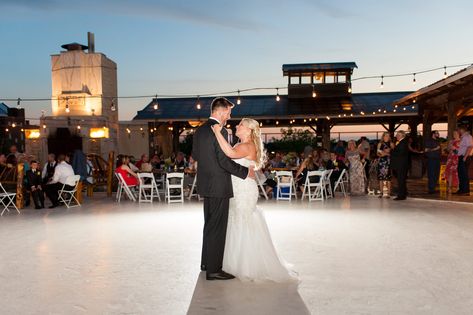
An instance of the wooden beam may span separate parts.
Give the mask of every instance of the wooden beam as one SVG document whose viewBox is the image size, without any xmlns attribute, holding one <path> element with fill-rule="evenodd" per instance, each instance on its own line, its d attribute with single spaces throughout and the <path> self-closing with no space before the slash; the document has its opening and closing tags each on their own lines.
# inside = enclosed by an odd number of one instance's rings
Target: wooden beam
<svg viewBox="0 0 473 315">
<path fill-rule="evenodd" d="M 115 155 L 114 151 L 110 151 L 109 154 L 108 158 L 107 171 L 107 196 L 112 196 L 112 185 L 113 181 L 114 161 Z"/>
<path fill-rule="evenodd" d="M 17 172 L 16 193 L 16 205 L 18 209 L 20 209 L 24 207 L 24 192 L 23 188 L 24 176 L 24 163 L 18 163 L 17 166 Z"/>
</svg>

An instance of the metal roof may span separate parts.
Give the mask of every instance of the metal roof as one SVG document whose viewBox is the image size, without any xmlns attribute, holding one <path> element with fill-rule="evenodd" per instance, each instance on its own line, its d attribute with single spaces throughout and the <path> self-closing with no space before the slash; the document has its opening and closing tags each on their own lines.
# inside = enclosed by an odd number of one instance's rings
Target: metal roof
<svg viewBox="0 0 473 315">
<path fill-rule="evenodd" d="M 4 103 L 2 103 L 4 102 L 0 103 L 0 117 L 7 117 L 8 115 L 8 111 L 9 107 Z"/>
<path fill-rule="evenodd" d="M 357 67 L 356 62 L 334 62 L 332 63 L 313 63 L 291 64 L 283 64 L 282 69 L 284 73 L 289 72 L 308 72 L 312 71 L 337 70 L 352 70 Z"/>
<path fill-rule="evenodd" d="M 361 111 L 367 114 L 374 112 L 380 115 L 417 115 L 417 108 L 408 108 L 394 112 L 392 102 L 412 92 L 385 92 L 383 93 L 363 93 L 353 94 L 348 98 L 335 98 L 323 99 L 319 98 L 302 100 L 296 99 L 288 99 L 287 95 L 281 95 L 279 103 L 276 99 L 274 95 L 259 95 L 241 96 L 241 105 L 236 105 L 232 111 L 232 117 L 236 118 L 251 117 L 257 119 L 275 119 L 306 118 L 327 115 L 349 114 L 360 115 Z M 208 118 L 210 114 L 210 106 L 214 97 L 203 97 L 199 99 L 201 106 L 201 110 L 197 109 L 197 98 L 168 98 L 158 99 L 159 107 L 156 111 L 152 100 L 143 110 L 138 111 L 133 120 L 166 121 L 172 121 L 199 120 Z M 352 103 L 352 111 L 341 111 L 341 104 Z M 237 104 L 237 96 L 228 96 L 227 98 L 233 103 Z M 383 113 L 386 108 L 387 112 Z"/>
</svg>

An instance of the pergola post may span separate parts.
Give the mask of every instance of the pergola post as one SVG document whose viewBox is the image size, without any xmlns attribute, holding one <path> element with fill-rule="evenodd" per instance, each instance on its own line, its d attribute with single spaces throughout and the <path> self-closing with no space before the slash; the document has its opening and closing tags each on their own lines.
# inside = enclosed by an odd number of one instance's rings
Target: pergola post
<svg viewBox="0 0 473 315">
<path fill-rule="evenodd" d="M 448 126 L 447 137 L 450 141 L 453 137 L 453 133 L 457 126 L 456 103 L 454 102 L 449 102 L 446 107 L 447 107 L 447 122 Z"/>
<path fill-rule="evenodd" d="M 317 136 L 320 136 L 322 139 L 322 147 L 328 150 L 330 150 L 330 133 L 331 127 L 328 120 L 324 119 L 319 119 L 316 124 Z"/>
<path fill-rule="evenodd" d="M 174 122 L 172 124 L 172 137 L 173 151 L 176 155 L 179 151 L 179 145 L 180 129 L 179 131 L 180 126 L 178 123 Z"/>
<path fill-rule="evenodd" d="M 418 130 L 417 130 L 419 122 L 416 116 L 415 118 L 413 118 L 409 119 L 408 124 L 410 131 L 410 136 L 414 139 L 418 138 L 417 137 Z"/>
<path fill-rule="evenodd" d="M 423 121 L 423 128 L 422 126 L 423 132 L 423 137 L 424 141 L 430 137 L 431 136 L 432 126 L 432 121 L 430 117 L 430 111 L 428 110 L 424 110 Z"/>
</svg>

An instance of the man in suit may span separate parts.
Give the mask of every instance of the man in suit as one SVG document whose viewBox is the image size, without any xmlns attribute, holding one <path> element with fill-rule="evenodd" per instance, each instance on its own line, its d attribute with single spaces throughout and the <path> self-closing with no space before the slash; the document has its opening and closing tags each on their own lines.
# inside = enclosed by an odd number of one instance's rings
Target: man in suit
<svg viewBox="0 0 473 315">
<path fill-rule="evenodd" d="M 27 185 L 27 189 L 31 192 L 35 206 L 35 209 L 40 209 L 44 208 L 44 195 L 42 187 L 42 174 L 38 167 L 38 161 L 31 161 L 31 169 L 26 171 Z"/>
<path fill-rule="evenodd" d="M 226 156 L 221 149 L 213 132 L 211 126 L 217 124 L 224 126 L 230 117 L 233 104 L 225 98 L 221 97 L 213 100 L 211 106 L 211 115 L 208 121 L 198 128 L 193 137 L 193 143 L 192 156 L 197 163 L 197 193 L 204 198 L 204 226 L 202 251 L 201 270 L 206 271 L 206 280 L 226 280 L 235 278 L 222 270 L 229 206 L 229 199 L 233 197 L 231 174 L 243 179 L 250 177 L 254 179 L 254 171 L 236 163 Z M 225 128 L 221 128 L 223 136 L 228 140 L 228 134 Z"/>
<path fill-rule="evenodd" d="M 42 172 L 43 184 L 45 184 L 50 181 L 54 174 L 55 168 L 57 164 L 55 154 L 51 153 L 49 154 L 48 155 L 48 161 L 44 166 Z"/>
<path fill-rule="evenodd" d="M 396 134 L 396 144 L 391 154 L 391 166 L 394 172 L 398 182 L 398 192 L 397 196 L 392 200 L 405 200 L 407 195 L 407 191 L 406 184 L 408 168 L 408 155 L 409 151 L 408 146 L 408 141 L 404 131 L 398 131 Z"/>
</svg>

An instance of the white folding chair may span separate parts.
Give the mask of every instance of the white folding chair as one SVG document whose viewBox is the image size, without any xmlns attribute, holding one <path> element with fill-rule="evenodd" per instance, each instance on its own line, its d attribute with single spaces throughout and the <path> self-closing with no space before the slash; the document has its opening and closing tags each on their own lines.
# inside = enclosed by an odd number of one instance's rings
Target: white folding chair
<svg viewBox="0 0 473 315">
<path fill-rule="evenodd" d="M 277 200 L 286 200 L 291 201 L 291 199 L 293 195 L 297 198 L 295 190 L 295 185 L 293 175 L 291 171 L 277 171 L 275 175 L 277 184 Z M 288 193 L 284 192 L 282 192 L 282 188 L 288 188 L 289 192 Z"/>
<path fill-rule="evenodd" d="M 333 169 L 329 169 L 331 170 L 325 170 L 324 177 L 324 190 L 327 199 L 329 198 L 333 198 L 333 194 L 331 184 L 330 178 L 333 171 Z"/>
<path fill-rule="evenodd" d="M 0 216 L 3 216 L 4 212 L 6 211 L 10 212 L 9 207 L 13 207 L 20 215 L 20 212 L 16 206 L 15 201 L 14 203 L 15 199 L 16 193 L 11 193 L 6 191 L 0 181 L 0 203 L 2 204 L 3 208 L 2 212 L 1 212 Z"/>
<path fill-rule="evenodd" d="M 261 190 L 266 200 L 268 200 L 268 197 L 265 189 L 263 185 L 264 181 L 263 180 L 260 176 L 264 177 L 264 174 L 261 173 L 260 171 L 256 171 L 258 172 L 255 172 L 255 178 L 258 186 Z M 259 175 L 260 173 L 262 175 Z"/>
<path fill-rule="evenodd" d="M 338 188 L 339 190 L 340 188 L 340 192 L 343 193 L 344 197 L 346 197 L 347 196 L 345 184 L 348 184 L 348 178 L 347 174 L 346 169 L 343 169 L 339 176 L 334 185 L 334 192 L 336 192 Z"/>
<path fill-rule="evenodd" d="M 203 198 L 199 197 L 201 196 L 196 192 L 197 182 L 197 173 L 194 177 L 193 182 L 191 186 L 190 192 L 189 193 L 188 200 L 191 200 L 193 196 L 194 197 L 197 197 L 199 201 L 203 199 Z"/>
<path fill-rule="evenodd" d="M 326 187 L 324 182 L 324 178 L 326 171 L 308 171 L 304 184 L 302 196 L 302 201 L 308 195 L 309 201 L 318 200 L 324 200 L 325 196 L 324 191 Z M 311 178 L 318 176 L 318 181 L 311 181 Z"/>
<path fill-rule="evenodd" d="M 155 196 L 156 197 L 157 197 L 160 202 L 161 200 L 158 188 L 155 179 L 154 175 L 151 173 L 138 173 L 139 183 L 139 202 L 148 202 L 152 203 Z"/>
<path fill-rule="evenodd" d="M 125 181 L 120 173 L 115 173 L 119 181 L 119 187 L 117 191 L 117 202 L 120 202 L 123 191 L 124 191 L 126 195 L 131 201 L 136 202 L 136 198 L 131 190 L 131 188 L 135 187 L 135 185 L 127 185 Z"/>
<path fill-rule="evenodd" d="M 74 175 L 67 177 L 66 181 L 63 185 L 61 189 L 59 190 L 58 195 L 59 200 L 63 202 L 66 206 L 68 208 L 74 207 L 81 206 L 81 205 L 75 196 L 79 182 L 80 182 L 80 175 Z M 67 190 L 66 185 L 74 188 L 71 189 L 68 189 Z M 72 201 L 75 201 L 75 205 L 71 205 Z"/>
<path fill-rule="evenodd" d="M 166 176 L 166 195 L 168 203 L 179 202 L 183 203 L 184 201 L 184 191 L 183 187 L 184 177 L 184 173 L 175 172 L 173 173 L 168 173 Z M 171 190 L 179 190 L 179 194 L 177 195 L 171 195 Z M 178 181 L 178 183 L 172 183 L 170 182 L 174 180 L 173 179 Z"/>
<path fill-rule="evenodd" d="M 166 186 L 165 174 L 157 173 L 153 175 L 155 175 L 155 181 L 157 185 L 159 193 L 164 195 L 164 198 L 166 195 L 166 189 L 165 184 Z"/>
</svg>

